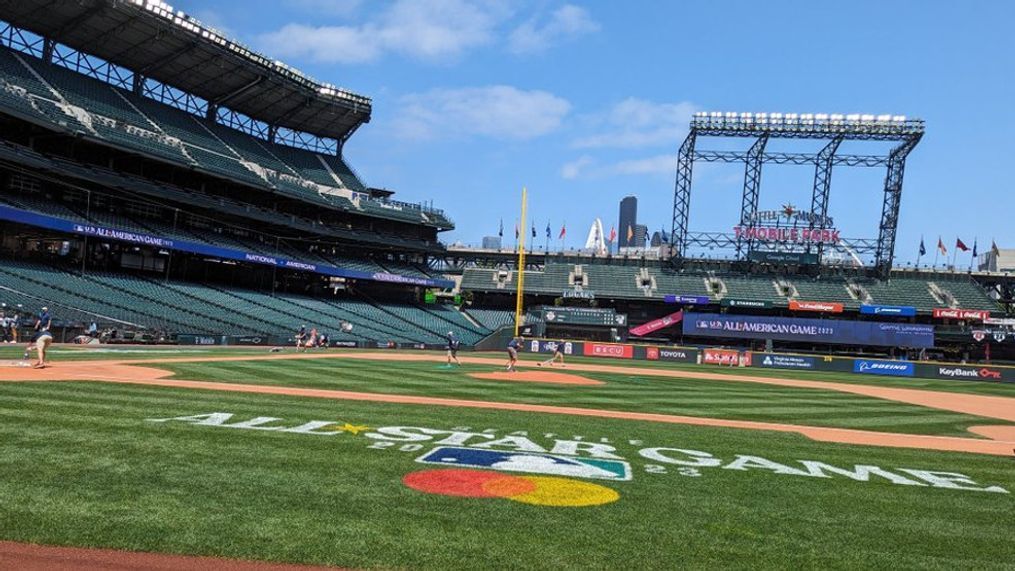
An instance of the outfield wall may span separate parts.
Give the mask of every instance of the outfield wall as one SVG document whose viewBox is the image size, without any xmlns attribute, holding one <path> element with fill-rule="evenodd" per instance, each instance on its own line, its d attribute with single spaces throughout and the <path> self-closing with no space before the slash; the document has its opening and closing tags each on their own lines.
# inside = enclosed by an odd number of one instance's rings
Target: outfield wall
<svg viewBox="0 0 1015 571">
<path fill-rule="evenodd" d="M 922 361 L 918 362 L 871 358 L 847 357 L 743 351 L 733 349 L 680 347 L 622 344 L 581 341 L 565 342 L 565 354 L 610 359 L 661 361 L 724 366 L 734 366 L 773 369 L 847 373 L 862 375 L 1015 383 L 1015 367 L 977 364 L 963 364 Z M 525 351 L 538 353 L 553 353 L 557 340 L 532 339 L 525 342 Z"/>
</svg>

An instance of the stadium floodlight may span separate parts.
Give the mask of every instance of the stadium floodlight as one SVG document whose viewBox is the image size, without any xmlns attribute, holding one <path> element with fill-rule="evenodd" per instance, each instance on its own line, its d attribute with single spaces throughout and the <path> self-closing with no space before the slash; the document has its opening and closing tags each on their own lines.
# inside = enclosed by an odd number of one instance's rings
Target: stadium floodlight
<svg viewBox="0 0 1015 571">
<path fill-rule="evenodd" d="M 880 122 L 889 122 L 891 119 L 891 115 L 886 114 L 882 114 L 877 116 L 877 121 Z"/>
<path fill-rule="evenodd" d="M 874 115 L 870 114 L 865 114 L 861 115 L 861 120 L 865 122 L 870 122 L 874 121 Z"/>
<path fill-rule="evenodd" d="M 827 121 L 830 115 L 826 114 L 820 113 L 819 114 L 815 114 L 815 119 L 819 121 Z"/>
<path fill-rule="evenodd" d="M 905 122 L 906 120 L 906 116 L 902 115 L 896 115 L 891 118 L 895 122 Z"/>
<path fill-rule="evenodd" d="M 847 114 L 846 116 L 846 120 L 850 122 L 858 122 L 860 119 L 860 114 Z"/>
</svg>

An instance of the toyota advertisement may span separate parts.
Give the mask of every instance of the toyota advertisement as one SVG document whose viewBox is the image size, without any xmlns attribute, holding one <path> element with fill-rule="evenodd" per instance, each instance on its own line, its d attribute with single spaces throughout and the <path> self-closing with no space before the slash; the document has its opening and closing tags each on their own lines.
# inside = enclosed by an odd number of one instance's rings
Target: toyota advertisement
<svg viewBox="0 0 1015 571">
<path fill-rule="evenodd" d="M 934 329 L 932 325 L 880 322 L 865 322 L 842 320 L 772 317 L 723 314 L 685 313 L 683 323 L 683 334 L 687 336 L 750 339 L 768 339 L 823 344 L 863 345 L 893 347 L 932 348 L 934 344 Z"/>
</svg>

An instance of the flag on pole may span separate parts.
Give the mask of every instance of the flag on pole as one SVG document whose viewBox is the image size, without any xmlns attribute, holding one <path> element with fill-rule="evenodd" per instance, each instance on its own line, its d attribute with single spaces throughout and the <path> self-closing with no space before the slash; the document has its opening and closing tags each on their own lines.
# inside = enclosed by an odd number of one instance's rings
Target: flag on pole
<svg viewBox="0 0 1015 571">
<path fill-rule="evenodd" d="M 545 231 L 546 237 L 547 239 L 551 238 L 551 228 L 550 223 L 548 220 Z"/>
<path fill-rule="evenodd" d="M 617 237 L 617 234 L 615 226 L 612 226 L 611 229 L 609 236 L 609 240 L 611 243 L 615 241 Z"/>
<path fill-rule="evenodd" d="M 520 232 L 518 222 L 516 222 L 515 229 L 515 238 L 516 242 L 518 240 L 520 236 Z"/>
<path fill-rule="evenodd" d="M 632 226 L 630 225 L 629 224 L 627 231 L 627 242 L 630 243 L 634 235 Z"/>
<path fill-rule="evenodd" d="M 972 249 L 972 257 L 975 259 L 977 257 L 978 243 L 977 245 L 978 239 L 974 239 L 974 245 Z"/>
<path fill-rule="evenodd" d="M 533 221 L 531 228 L 531 234 L 532 238 L 536 238 L 537 236 L 536 228 Z"/>
<path fill-rule="evenodd" d="M 660 230 L 660 234 L 661 242 L 664 243 L 669 243 L 669 236 L 666 232 L 664 228 Z"/>
<path fill-rule="evenodd" d="M 922 256 L 926 254 L 926 250 L 923 237 L 921 237 L 921 239 L 919 247 L 919 256 Z"/>
<path fill-rule="evenodd" d="M 502 238 L 503 236 L 503 221 L 501 218 L 500 222 L 498 236 Z"/>
<path fill-rule="evenodd" d="M 964 244 L 962 240 L 957 237 L 955 246 L 957 250 L 960 250 L 964 252 L 969 251 L 969 248 Z"/>
<path fill-rule="evenodd" d="M 939 237 L 937 248 L 942 255 L 947 255 L 947 249 L 943 243 L 942 239 Z"/>
<path fill-rule="evenodd" d="M 563 224 L 559 233 L 558 239 L 564 239 L 566 235 L 566 224 L 567 223 Z"/>
</svg>

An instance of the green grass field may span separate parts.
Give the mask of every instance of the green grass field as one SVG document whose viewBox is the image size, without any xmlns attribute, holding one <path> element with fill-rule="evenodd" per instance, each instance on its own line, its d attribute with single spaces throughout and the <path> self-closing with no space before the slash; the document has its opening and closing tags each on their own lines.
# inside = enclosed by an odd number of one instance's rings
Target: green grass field
<svg viewBox="0 0 1015 571">
<path fill-rule="evenodd" d="M 1015 492 L 1015 458 L 821 443 L 793 434 L 519 412 L 361 402 L 82 382 L 0 383 L 0 539 L 30 542 L 384 569 L 677 568 L 868 568 L 1015 569 L 1015 496 L 988 487 Z M 246 361 L 166 365 L 178 378 L 641 411 L 941 435 L 963 435 L 966 426 L 1000 421 L 828 391 L 744 383 L 582 373 L 607 384 L 589 387 L 474 380 L 464 373 L 491 368 L 475 365 L 447 371 L 439 364 L 313 359 L 294 361 Z M 443 467 L 419 463 L 450 431 L 478 433 L 465 447 L 514 434 L 550 451 L 556 440 L 607 445 L 630 467 L 630 481 L 590 480 L 619 494 L 615 502 L 583 507 L 537 505 L 495 497 L 470 498 L 424 493 L 402 483 L 407 474 Z M 230 412 L 226 425 L 271 416 L 248 430 L 163 418 Z M 123 359 L 125 354 L 67 351 L 53 353 L 56 361 L 80 358 Z M 940 389 L 947 381 L 877 380 L 878 384 Z M 439 433 L 410 430 L 419 440 L 383 441 L 395 432 L 380 427 L 416 427 Z M 965 391 L 1004 394 L 1005 387 L 953 381 Z M 329 421 L 313 434 L 255 428 L 294 428 L 312 421 Z M 960 473 L 968 479 L 938 474 L 937 486 L 906 470 Z M 852 382 L 856 377 L 792 373 L 780 376 Z M 890 475 L 859 478 L 856 466 L 878 466 Z M 129 354 L 129 358 L 226 355 L 215 353 Z M 705 465 L 695 467 L 664 462 L 657 455 Z M 707 452 L 705 460 L 672 449 Z M 368 428 L 335 431 L 346 424 Z M 261 348 L 238 354 L 265 354 Z"/>
</svg>

